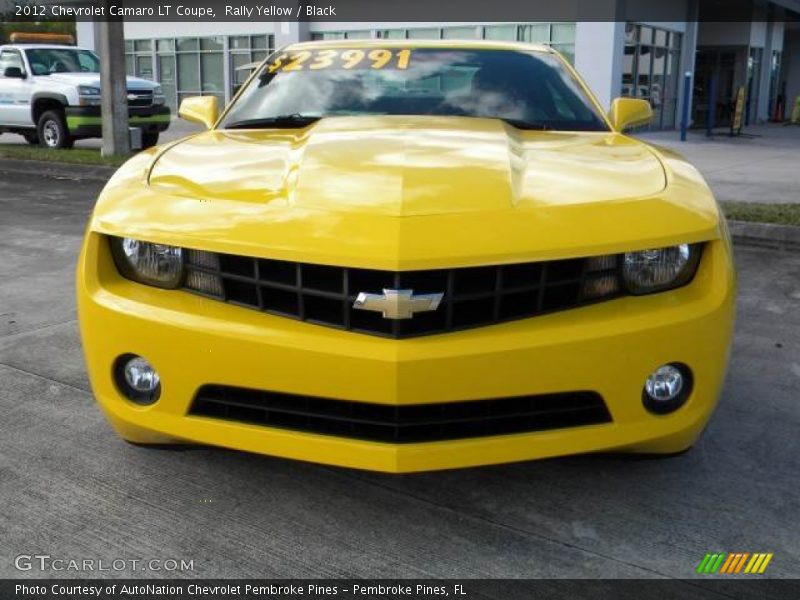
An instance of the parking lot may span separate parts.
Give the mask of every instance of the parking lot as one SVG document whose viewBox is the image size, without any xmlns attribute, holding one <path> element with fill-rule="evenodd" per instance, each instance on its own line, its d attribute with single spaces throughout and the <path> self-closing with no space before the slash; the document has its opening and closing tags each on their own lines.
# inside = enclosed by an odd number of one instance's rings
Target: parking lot
<svg viewBox="0 0 800 600">
<path fill-rule="evenodd" d="M 0 489 L 1 577 L 74 575 L 14 569 L 15 555 L 42 553 L 65 558 L 178 559 L 193 560 L 193 570 L 169 574 L 181 577 L 429 577 L 690 578 L 707 551 L 774 552 L 766 577 L 800 578 L 800 497 L 797 478 L 800 466 L 800 254 L 737 247 L 740 290 L 737 333 L 724 397 L 706 433 L 690 452 L 663 461 L 616 456 L 587 456 L 475 469 L 406 476 L 372 474 L 207 448 L 179 452 L 146 450 L 126 445 L 115 436 L 92 399 L 84 369 L 76 323 L 73 276 L 81 236 L 101 180 L 21 172 L 0 169 Z M 156 577 L 165 573 L 128 570 L 106 575 Z"/>
</svg>

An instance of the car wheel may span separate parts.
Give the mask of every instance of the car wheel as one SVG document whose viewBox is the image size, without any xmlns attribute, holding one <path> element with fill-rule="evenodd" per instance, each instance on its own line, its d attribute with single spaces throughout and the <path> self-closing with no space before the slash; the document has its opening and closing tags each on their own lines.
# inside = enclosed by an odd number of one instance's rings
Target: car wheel
<svg viewBox="0 0 800 600">
<path fill-rule="evenodd" d="M 159 132 L 153 133 L 142 133 L 142 148 L 145 149 L 152 147 L 158 144 L 159 136 Z"/>
<path fill-rule="evenodd" d="M 29 133 L 24 133 L 23 136 L 27 143 L 34 145 L 38 145 L 39 141 L 38 132 L 31 132 Z"/>
<path fill-rule="evenodd" d="M 63 113 L 55 111 L 46 111 L 40 117 L 37 130 L 40 146 L 51 149 L 60 149 L 71 148 L 74 142 L 67 128 Z"/>
</svg>

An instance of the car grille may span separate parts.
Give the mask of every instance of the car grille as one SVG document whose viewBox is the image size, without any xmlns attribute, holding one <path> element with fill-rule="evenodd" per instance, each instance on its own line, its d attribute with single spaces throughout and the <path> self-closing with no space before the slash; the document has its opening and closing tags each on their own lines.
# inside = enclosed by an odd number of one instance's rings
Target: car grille
<svg viewBox="0 0 800 600">
<path fill-rule="evenodd" d="M 391 443 L 428 442 L 550 430 L 598 424 L 610 423 L 612 418 L 601 396 L 594 392 L 574 392 L 483 400 L 400 406 L 337 400 L 206 384 L 199 390 L 189 411 L 191 415 L 340 437 Z"/>
<path fill-rule="evenodd" d="M 128 107 L 144 107 L 151 106 L 153 102 L 153 96 L 151 91 L 147 90 L 127 90 L 128 97 Z M 135 95 L 135 98 L 131 97 Z"/>
<path fill-rule="evenodd" d="M 620 295 L 619 255 L 493 266 L 396 272 L 332 266 L 246 257 L 189 250 L 187 254 L 187 275 L 185 288 L 220 300 L 311 323 L 379 336 L 402 338 L 443 333 L 499 323 L 581 306 Z M 380 313 L 353 308 L 358 293 L 382 294 L 384 289 L 411 289 L 416 294 L 444 294 L 440 306 L 435 311 L 415 313 L 411 319 L 387 319 Z"/>
</svg>

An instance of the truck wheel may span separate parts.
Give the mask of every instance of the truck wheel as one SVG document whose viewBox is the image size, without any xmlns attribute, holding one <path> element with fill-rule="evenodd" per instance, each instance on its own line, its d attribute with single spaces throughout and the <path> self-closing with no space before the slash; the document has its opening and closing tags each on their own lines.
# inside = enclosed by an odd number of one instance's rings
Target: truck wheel
<svg viewBox="0 0 800 600">
<path fill-rule="evenodd" d="M 74 141 L 70 135 L 65 122 L 64 116 L 61 112 L 53 111 L 46 111 L 41 116 L 39 120 L 37 129 L 40 146 L 51 149 L 64 149 L 73 147 Z"/>
<path fill-rule="evenodd" d="M 23 136 L 27 143 L 34 145 L 39 145 L 39 138 L 37 132 L 30 132 L 28 133 L 24 133 Z"/>
<path fill-rule="evenodd" d="M 154 146 L 158 144 L 159 136 L 159 132 L 153 133 L 142 133 L 142 149 L 146 149 Z"/>
</svg>

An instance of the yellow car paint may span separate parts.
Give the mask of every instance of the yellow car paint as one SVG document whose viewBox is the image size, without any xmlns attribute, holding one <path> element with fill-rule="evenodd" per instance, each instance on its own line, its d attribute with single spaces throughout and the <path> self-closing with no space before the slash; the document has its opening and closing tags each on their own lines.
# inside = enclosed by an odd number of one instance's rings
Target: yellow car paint
<svg viewBox="0 0 800 600">
<path fill-rule="evenodd" d="M 391 472 L 425 471 L 598 451 L 677 452 L 690 446 L 708 421 L 721 391 L 732 333 L 735 283 L 730 240 L 713 196 L 697 171 L 678 156 L 617 132 L 519 131 L 497 120 L 460 117 L 330 117 L 301 130 L 211 130 L 135 156 L 118 171 L 101 194 L 89 223 L 76 274 L 81 333 L 92 389 L 113 426 L 126 440 L 142 443 L 199 443 L 343 466 Z M 408 339 L 385 339 L 291 320 L 176 290 L 157 289 L 124 279 L 114 266 L 106 236 L 120 236 L 201 250 L 311 263 L 400 271 L 514 263 L 609 254 L 695 242 L 707 242 L 697 274 L 689 285 L 663 293 L 624 297 L 584 307 L 459 332 Z M 186 416 L 198 387 L 210 383 L 388 405 L 422 404 L 590 389 L 603 395 L 613 423 L 521 434 L 395 445 Z M 651 415 L 641 403 L 643 380 L 661 364 L 678 361 L 691 366 L 695 382 L 689 402 L 670 415 Z M 116 388 L 111 371 L 116 357 L 128 353 L 143 355 L 160 371 L 162 399 L 146 408 L 127 401 Z M 517 44 L 474 44 L 481 47 L 531 50 Z M 463 47 L 472 43 L 441 42 L 442 46 Z M 346 42 L 335 47 L 361 47 L 364 43 Z"/>
</svg>

